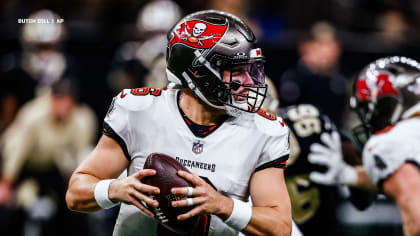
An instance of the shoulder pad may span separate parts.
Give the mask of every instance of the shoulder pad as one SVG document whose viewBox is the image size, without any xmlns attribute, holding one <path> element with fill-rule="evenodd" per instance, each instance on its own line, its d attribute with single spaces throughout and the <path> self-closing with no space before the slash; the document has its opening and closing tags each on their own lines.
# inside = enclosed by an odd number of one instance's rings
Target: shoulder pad
<svg viewBox="0 0 420 236">
<path fill-rule="evenodd" d="M 380 135 L 372 136 L 364 148 L 362 156 L 363 156 L 363 165 L 372 181 L 377 184 L 379 184 L 398 169 L 402 165 L 407 161 L 416 163 L 416 154 L 417 152 L 415 142 L 411 142 L 411 140 L 407 140 L 404 138 L 396 138 L 386 134 L 384 135 Z"/>
<path fill-rule="evenodd" d="M 413 140 L 412 131 L 414 130 L 418 130 L 420 127 L 419 123 L 413 123 L 408 120 L 403 120 L 394 125 L 391 125 L 371 136 L 365 146 L 370 148 L 381 147 L 383 146 L 388 148 L 392 148 L 396 146 L 403 145 Z"/>
<path fill-rule="evenodd" d="M 126 89 L 122 90 L 115 98 L 116 105 L 120 106 L 129 111 L 139 111 L 144 110 L 151 106 L 156 98 L 162 94 L 162 90 L 157 88 L 145 87 L 146 88 Z"/>
<path fill-rule="evenodd" d="M 265 134 L 269 135 L 270 136 L 282 136 L 288 133 L 289 131 L 288 127 L 287 126 L 282 118 L 266 112 L 264 110 L 260 109 L 254 117 L 255 117 L 255 123 L 258 129 L 259 130 Z"/>
</svg>

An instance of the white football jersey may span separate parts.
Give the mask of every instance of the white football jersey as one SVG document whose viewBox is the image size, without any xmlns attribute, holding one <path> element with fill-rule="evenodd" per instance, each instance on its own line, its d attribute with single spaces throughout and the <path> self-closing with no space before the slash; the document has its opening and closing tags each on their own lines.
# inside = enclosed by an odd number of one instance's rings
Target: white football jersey
<svg viewBox="0 0 420 236">
<path fill-rule="evenodd" d="M 155 152 L 164 153 L 174 158 L 185 166 L 191 171 L 202 177 L 206 177 L 215 186 L 218 191 L 227 196 L 245 201 L 249 198 L 249 183 L 251 175 L 255 172 L 268 167 L 284 165 L 289 155 L 288 130 L 281 118 L 272 117 L 262 114 L 243 115 L 236 118 L 230 117 L 210 134 L 202 138 L 196 137 L 186 124 L 178 108 L 177 97 L 181 90 L 173 89 L 163 90 L 151 88 L 141 88 L 143 89 L 124 90 L 115 97 L 105 118 L 105 129 L 112 129 L 130 162 L 127 173 L 130 175 L 142 169 L 148 154 Z M 113 235 L 156 235 L 157 221 L 153 218 L 146 215 L 135 206 L 122 204 Z M 218 217 L 212 216 L 208 235 L 238 235 L 238 232 L 228 226 Z"/>
<path fill-rule="evenodd" d="M 409 119 L 400 121 L 393 127 L 386 131 L 372 136 L 364 147 L 363 156 L 363 163 L 364 167 L 372 181 L 380 187 L 384 181 L 405 163 L 410 162 L 420 166 L 420 117 L 415 117 Z"/>
</svg>

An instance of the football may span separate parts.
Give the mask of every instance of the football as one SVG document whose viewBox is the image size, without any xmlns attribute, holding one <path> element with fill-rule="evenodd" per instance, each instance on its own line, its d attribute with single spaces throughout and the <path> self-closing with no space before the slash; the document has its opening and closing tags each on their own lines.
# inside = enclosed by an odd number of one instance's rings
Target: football
<svg viewBox="0 0 420 236">
<path fill-rule="evenodd" d="M 187 196 L 179 195 L 175 195 L 170 192 L 173 187 L 194 187 L 193 185 L 176 173 L 180 170 L 188 172 L 190 171 L 173 158 L 167 155 L 160 153 L 150 153 L 148 156 L 144 165 L 144 169 L 156 169 L 156 175 L 143 178 L 142 183 L 158 187 L 161 190 L 159 194 L 152 195 L 159 203 L 158 207 L 150 206 L 146 204 L 147 208 L 155 214 L 155 218 L 158 219 L 161 225 L 166 228 L 177 233 L 187 235 L 194 229 L 198 222 L 199 218 L 200 217 L 196 216 L 184 221 L 178 221 L 177 216 L 185 213 L 191 210 L 194 207 L 178 207 L 176 208 L 172 207 L 171 202 L 177 200 L 185 198 Z"/>
</svg>

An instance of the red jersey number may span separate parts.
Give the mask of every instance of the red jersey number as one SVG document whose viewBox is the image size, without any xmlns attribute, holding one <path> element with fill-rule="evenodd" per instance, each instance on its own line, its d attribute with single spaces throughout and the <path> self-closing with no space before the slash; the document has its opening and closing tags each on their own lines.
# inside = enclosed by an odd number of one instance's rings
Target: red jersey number
<svg viewBox="0 0 420 236">
<path fill-rule="evenodd" d="M 160 96 L 161 94 L 161 89 L 157 88 L 149 87 L 146 87 L 142 88 L 136 88 L 131 90 L 131 94 L 138 96 L 142 96 L 149 95 L 149 94 L 155 96 Z"/>
<path fill-rule="evenodd" d="M 257 113 L 265 118 L 269 119 L 270 120 L 276 120 L 276 116 L 267 112 L 266 112 L 262 109 L 260 109 Z"/>
</svg>

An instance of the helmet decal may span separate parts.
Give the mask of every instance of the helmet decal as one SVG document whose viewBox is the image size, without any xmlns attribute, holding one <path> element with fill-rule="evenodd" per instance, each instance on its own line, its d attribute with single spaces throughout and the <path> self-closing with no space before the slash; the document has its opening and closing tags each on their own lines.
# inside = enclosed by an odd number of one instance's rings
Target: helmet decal
<svg viewBox="0 0 420 236">
<path fill-rule="evenodd" d="M 365 79 L 361 80 L 358 80 L 356 85 L 357 93 L 358 97 L 362 100 L 365 101 L 370 95 L 370 90 Z"/>
<path fill-rule="evenodd" d="M 190 20 L 192 21 L 187 21 L 177 26 L 177 27 L 174 31 L 172 40 L 170 42 L 170 50 L 174 44 L 180 43 L 185 44 L 192 47 L 202 49 L 208 49 L 213 47 L 224 35 L 228 28 L 228 20 L 222 25 L 218 25 L 199 20 Z"/>
<path fill-rule="evenodd" d="M 389 75 L 385 74 L 379 74 L 377 78 L 377 85 L 379 89 L 378 97 L 386 94 L 399 95 L 398 91 L 394 89 L 393 85 L 394 84 L 390 82 Z"/>
<path fill-rule="evenodd" d="M 376 79 L 377 80 L 373 83 L 375 84 L 370 84 L 365 80 L 367 79 L 358 80 L 357 83 L 357 94 L 359 98 L 363 101 L 365 101 L 368 99 L 373 98 L 377 99 L 376 98 L 389 94 L 398 96 L 399 95 L 398 91 L 394 89 L 393 85 L 389 79 L 389 75 L 387 74 L 379 74 Z"/>
<path fill-rule="evenodd" d="M 380 58 L 364 67 L 356 79 L 353 88 L 353 95 L 350 101 L 350 105 L 355 110 L 361 121 L 361 126 L 357 126 L 353 130 L 356 140 L 363 145 L 371 134 L 376 133 L 390 125 L 394 124 L 411 113 L 408 112 L 420 101 L 420 96 L 415 91 L 416 82 L 420 75 L 420 63 L 412 59 L 405 57 L 393 56 Z"/>
</svg>

